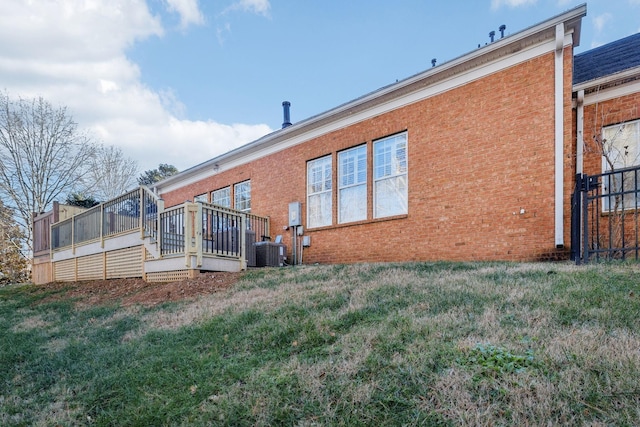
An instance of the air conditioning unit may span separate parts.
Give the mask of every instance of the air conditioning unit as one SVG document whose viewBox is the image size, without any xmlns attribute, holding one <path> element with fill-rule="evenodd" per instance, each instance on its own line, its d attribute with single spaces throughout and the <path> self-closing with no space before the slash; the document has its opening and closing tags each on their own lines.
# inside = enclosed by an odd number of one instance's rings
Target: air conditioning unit
<svg viewBox="0 0 640 427">
<path fill-rule="evenodd" d="M 286 247 L 283 243 L 268 242 L 259 242 L 255 243 L 256 263 L 256 267 L 279 267 L 284 266 L 284 262 L 286 257 Z"/>
</svg>

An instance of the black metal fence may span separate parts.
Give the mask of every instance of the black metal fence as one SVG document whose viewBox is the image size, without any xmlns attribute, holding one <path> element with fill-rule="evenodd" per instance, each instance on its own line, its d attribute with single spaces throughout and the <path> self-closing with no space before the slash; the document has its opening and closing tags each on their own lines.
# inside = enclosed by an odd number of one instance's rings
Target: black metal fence
<svg viewBox="0 0 640 427">
<path fill-rule="evenodd" d="M 640 256 L 640 217 L 638 209 L 640 204 L 640 167 L 632 167 L 594 175 L 581 174 L 576 177 L 576 186 L 572 203 L 572 257 L 578 263 L 586 263 L 593 260 L 633 259 L 638 260 Z"/>
</svg>

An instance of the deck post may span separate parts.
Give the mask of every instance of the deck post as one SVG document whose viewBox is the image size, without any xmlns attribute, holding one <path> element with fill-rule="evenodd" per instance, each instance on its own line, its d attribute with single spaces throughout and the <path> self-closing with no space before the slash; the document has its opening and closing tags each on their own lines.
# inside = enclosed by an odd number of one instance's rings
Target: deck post
<svg viewBox="0 0 640 427">
<path fill-rule="evenodd" d="M 241 270 L 246 270 L 247 266 L 246 247 L 246 238 L 247 220 L 247 215 L 243 213 L 241 216 L 241 221 L 240 230 L 241 228 L 239 246 L 240 244 L 240 258 Z"/>
</svg>

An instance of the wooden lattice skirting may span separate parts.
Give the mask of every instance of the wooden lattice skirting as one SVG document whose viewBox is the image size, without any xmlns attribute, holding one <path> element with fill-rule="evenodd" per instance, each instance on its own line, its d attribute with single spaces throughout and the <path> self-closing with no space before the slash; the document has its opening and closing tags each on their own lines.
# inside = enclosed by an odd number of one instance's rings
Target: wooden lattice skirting
<svg viewBox="0 0 640 427">
<path fill-rule="evenodd" d="M 77 281 L 122 278 L 130 278 L 143 277 L 144 246 L 136 246 L 107 252 L 59 261 L 53 263 L 53 279 L 56 281 Z"/>
</svg>

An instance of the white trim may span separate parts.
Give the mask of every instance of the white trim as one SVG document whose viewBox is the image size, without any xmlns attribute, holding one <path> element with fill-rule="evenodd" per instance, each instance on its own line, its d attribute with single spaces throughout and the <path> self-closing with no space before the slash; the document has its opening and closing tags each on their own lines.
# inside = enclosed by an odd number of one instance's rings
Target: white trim
<svg viewBox="0 0 640 427">
<path fill-rule="evenodd" d="M 579 90 L 577 93 L 576 103 L 577 101 L 576 110 L 576 133 L 577 137 L 576 146 L 576 174 L 583 174 L 584 142 L 584 101 L 585 97 L 584 90 Z"/>
<path fill-rule="evenodd" d="M 590 93 L 585 95 L 584 102 L 585 106 L 591 105 L 613 99 L 618 98 L 640 92 L 640 80 L 634 82 Z"/>
<path fill-rule="evenodd" d="M 587 90 L 592 88 L 596 88 L 619 80 L 622 80 L 639 75 L 640 75 L 640 67 L 635 67 L 614 74 L 610 74 L 594 80 L 583 82 L 574 86 L 572 91 L 576 92 L 580 90 Z"/>
<path fill-rule="evenodd" d="M 475 81 L 554 51 L 555 45 L 555 40 L 548 40 L 543 42 L 533 45 L 510 56 L 492 61 L 467 71 L 448 78 L 367 109 L 300 134 L 271 144 L 265 144 L 252 150 L 239 155 L 225 162 L 219 160 L 215 161 L 219 166 L 218 174 L 225 171 L 303 143 L 328 133 L 344 128 L 371 118 L 449 91 Z M 176 180 L 159 189 L 159 194 L 170 192 L 210 177 L 214 175 L 212 168 L 204 168 L 200 171 L 183 180 Z M 566 45 L 570 44 L 572 39 L 569 33 L 564 40 Z M 296 125 L 285 128 L 290 129 Z"/>
<path fill-rule="evenodd" d="M 564 193 L 563 189 L 564 179 L 564 167 L 563 163 L 564 159 L 564 111 L 563 107 L 564 101 L 563 91 L 564 87 L 564 50 L 565 32 L 564 23 L 557 23 L 556 28 L 555 69 L 555 172 L 555 243 L 557 248 L 564 247 Z"/>
</svg>

